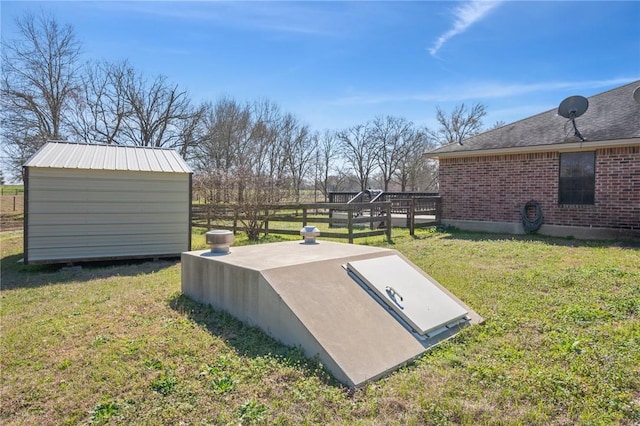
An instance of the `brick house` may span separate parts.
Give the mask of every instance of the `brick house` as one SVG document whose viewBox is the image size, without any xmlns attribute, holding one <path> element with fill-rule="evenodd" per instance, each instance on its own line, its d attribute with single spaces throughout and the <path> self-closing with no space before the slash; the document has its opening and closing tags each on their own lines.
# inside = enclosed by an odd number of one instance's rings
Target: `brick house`
<svg viewBox="0 0 640 426">
<path fill-rule="evenodd" d="M 574 120 L 584 142 L 575 133 L 571 121 L 558 115 L 556 109 L 539 114 L 466 139 L 462 144 L 448 144 L 425 155 L 439 161 L 439 192 L 442 198 L 442 223 L 462 229 L 500 232 L 523 233 L 527 224 L 542 218 L 542 223 L 535 227 L 538 233 L 559 236 L 573 236 L 577 238 L 611 238 L 640 237 L 640 103 L 634 99 L 634 92 L 640 85 L 640 80 L 590 97 L 587 112 Z"/>
</svg>

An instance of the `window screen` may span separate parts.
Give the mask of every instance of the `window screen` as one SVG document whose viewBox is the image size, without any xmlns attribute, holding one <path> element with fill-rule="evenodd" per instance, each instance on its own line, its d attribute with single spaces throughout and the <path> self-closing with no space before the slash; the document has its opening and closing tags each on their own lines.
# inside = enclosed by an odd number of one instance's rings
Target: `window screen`
<svg viewBox="0 0 640 426">
<path fill-rule="evenodd" d="M 577 152 L 573 153 L 561 153 L 560 158 L 559 204 L 594 204 L 595 182 L 595 152 Z"/>
</svg>

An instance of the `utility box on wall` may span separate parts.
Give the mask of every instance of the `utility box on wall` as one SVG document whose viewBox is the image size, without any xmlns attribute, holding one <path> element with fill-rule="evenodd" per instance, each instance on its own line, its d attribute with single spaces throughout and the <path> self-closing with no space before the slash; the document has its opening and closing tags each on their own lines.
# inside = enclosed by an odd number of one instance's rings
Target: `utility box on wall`
<svg viewBox="0 0 640 426">
<path fill-rule="evenodd" d="M 190 206 L 191 202 L 191 170 L 178 153 L 171 149 L 57 142 L 47 142 L 24 166 L 25 202 L 24 246 L 24 263 L 62 263 L 78 261 L 177 256 L 182 252 L 190 250 L 191 242 Z"/>
</svg>

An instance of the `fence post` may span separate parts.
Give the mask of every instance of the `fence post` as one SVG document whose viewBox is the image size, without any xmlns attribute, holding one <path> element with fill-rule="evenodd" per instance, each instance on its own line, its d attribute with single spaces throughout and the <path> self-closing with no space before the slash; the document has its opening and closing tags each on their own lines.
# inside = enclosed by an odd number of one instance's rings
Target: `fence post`
<svg viewBox="0 0 640 426">
<path fill-rule="evenodd" d="M 412 197 L 410 200 L 409 212 L 409 216 L 410 224 L 409 222 L 410 235 L 413 236 L 415 235 L 415 201 Z"/>
<path fill-rule="evenodd" d="M 265 236 L 269 235 L 269 209 L 266 209 L 265 212 L 265 220 L 264 224 L 265 228 L 265 233 L 264 231 Z"/>
<path fill-rule="evenodd" d="M 374 212 L 374 208 L 371 204 L 369 209 L 370 223 L 370 230 L 373 230 L 374 228 L 374 222 L 373 218 Z"/>
<path fill-rule="evenodd" d="M 307 226 L 307 210 L 306 206 L 303 206 L 302 210 L 303 216 L 303 222 L 302 226 L 304 227 Z"/>
<path fill-rule="evenodd" d="M 211 228 L 211 211 L 213 204 L 211 203 L 207 206 L 206 210 L 207 216 L 206 215 L 207 221 L 207 230 L 208 232 Z"/>
<path fill-rule="evenodd" d="M 349 209 L 347 213 L 347 217 L 348 237 L 348 241 L 351 245 L 353 242 L 353 210 Z"/>
<path fill-rule="evenodd" d="M 234 217 L 233 222 L 233 233 L 236 234 L 237 232 L 238 213 L 238 211 L 236 207 L 234 207 L 233 212 Z"/>
<path fill-rule="evenodd" d="M 409 230 L 410 229 L 411 225 L 411 214 L 410 209 L 411 211 L 412 198 L 408 198 L 410 199 L 406 199 L 406 203 L 403 201 L 404 206 L 406 215 L 406 226 Z"/>
<path fill-rule="evenodd" d="M 386 206 L 386 229 L 387 241 L 391 243 L 391 232 L 392 224 L 391 219 L 392 221 L 391 206 L 391 202 L 389 202 Z"/>
<path fill-rule="evenodd" d="M 333 221 L 331 220 L 333 216 L 333 209 L 329 208 L 329 228 L 333 228 Z M 331 201 L 331 196 L 330 199 Z"/>
</svg>

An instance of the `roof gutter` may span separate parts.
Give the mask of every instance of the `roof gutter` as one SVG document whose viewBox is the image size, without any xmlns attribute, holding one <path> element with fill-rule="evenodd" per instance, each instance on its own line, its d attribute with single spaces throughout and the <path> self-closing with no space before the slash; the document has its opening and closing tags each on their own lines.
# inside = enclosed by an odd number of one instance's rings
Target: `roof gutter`
<svg viewBox="0 0 640 426">
<path fill-rule="evenodd" d="M 586 151 L 603 148 L 609 148 L 633 146 L 640 146 L 640 138 L 632 138 L 628 139 L 609 140 L 591 141 L 582 141 L 567 143 L 539 145 L 520 147 L 499 148 L 493 149 L 473 150 L 446 152 L 430 152 L 423 154 L 423 157 L 435 159 L 444 158 L 476 157 L 480 156 L 501 155 L 529 153 L 548 152 L 563 152 Z"/>
</svg>

